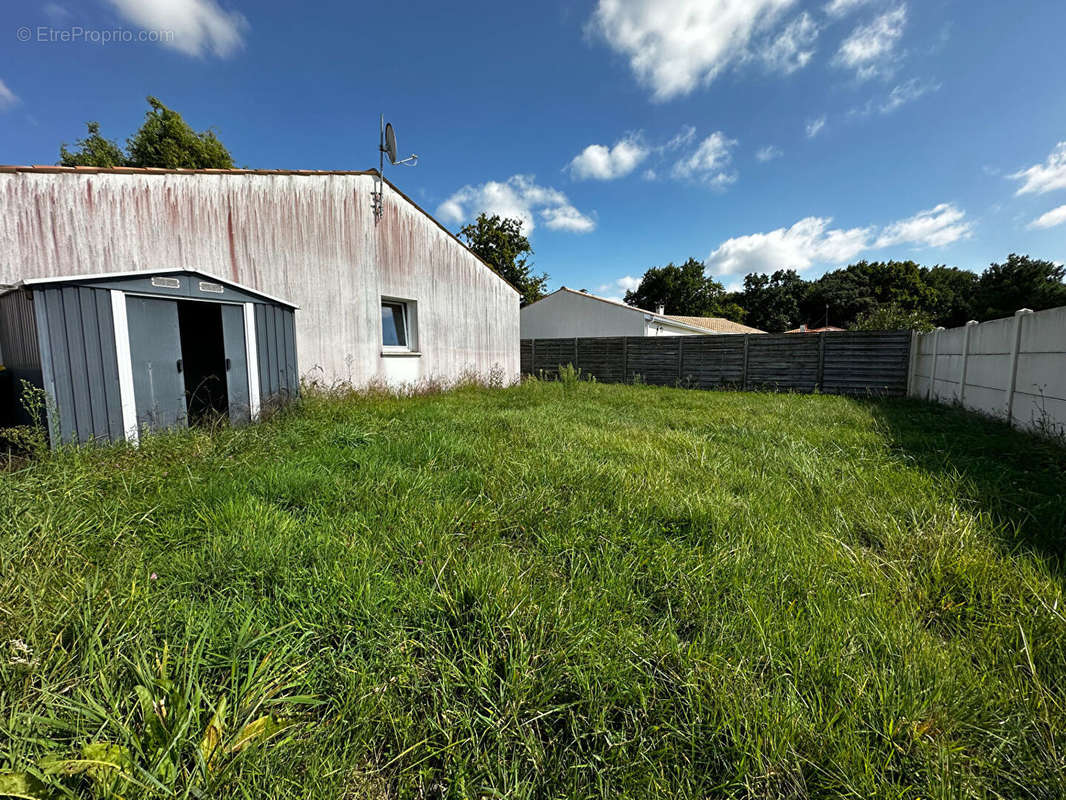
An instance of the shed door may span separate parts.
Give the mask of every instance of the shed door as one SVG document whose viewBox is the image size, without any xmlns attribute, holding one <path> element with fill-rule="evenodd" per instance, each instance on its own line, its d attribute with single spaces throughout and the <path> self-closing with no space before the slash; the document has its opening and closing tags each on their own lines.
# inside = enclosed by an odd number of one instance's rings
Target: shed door
<svg viewBox="0 0 1066 800">
<path fill-rule="evenodd" d="M 225 357 L 229 415 L 231 423 L 236 424 L 250 421 L 250 409 L 249 380 L 244 325 L 244 313 L 243 306 L 223 304 L 221 308 Z"/>
<path fill-rule="evenodd" d="M 181 372 L 181 343 L 177 301 L 127 295 L 126 300 L 137 422 L 139 429 L 159 430 L 170 427 L 187 425 L 187 409 L 184 377 Z"/>
</svg>

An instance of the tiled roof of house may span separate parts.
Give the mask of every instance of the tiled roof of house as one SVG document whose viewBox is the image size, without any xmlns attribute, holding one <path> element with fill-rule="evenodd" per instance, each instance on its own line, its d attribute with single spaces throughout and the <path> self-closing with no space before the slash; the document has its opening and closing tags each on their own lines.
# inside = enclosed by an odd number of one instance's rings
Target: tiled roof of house
<svg viewBox="0 0 1066 800">
<path fill-rule="evenodd" d="M 673 315 L 665 315 L 665 318 L 706 329 L 715 333 L 724 334 L 760 334 L 766 332 L 759 329 L 734 322 L 725 318 L 713 317 L 704 317 Z"/>
</svg>

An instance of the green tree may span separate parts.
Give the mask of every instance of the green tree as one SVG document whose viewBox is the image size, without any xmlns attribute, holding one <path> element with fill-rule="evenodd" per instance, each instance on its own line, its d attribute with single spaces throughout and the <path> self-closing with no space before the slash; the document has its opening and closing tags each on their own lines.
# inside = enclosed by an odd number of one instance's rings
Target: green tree
<svg viewBox="0 0 1066 800">
<path fill-rule="evenodd" d="M 795 270 L 779 270 L 770 275 L 753 273 L 744 277 L 744 290 L 739 295 L 739 303 L 746 312 L 745 323 L 771 333 L 782 332 L 797 326 L 801 320 L 800 305 L 806 294 L 808 285 Z"/>
<path fill-rule="evenodd" d="M 935 324 L 946 327 L 955 327 L 963 325 L 975 316 L 974 304 L 979 278 L 977 274 L 969 270 L 938 265 L 931 268 L 921 268 L 922 278 L 935 294 L 929 311 Z"/>
<path fill-rule="evenodd" d="M 125 165 L 126 161 L 125 156 L 120 147 L 112 140 L 104 138 L 100 133 L 100 127 L 98 122 L 93 121 L 86 123 L 88 134 L 85 138 L 76 140 L 75 144 L 79 149 L 75 151 L 68 150 L 65 142 L 60 146 L 60 165 L 65 166 L 90 166 L 107 168 Z"/>
<path fill-rule="evenodd" d="M 905 310 L 897 304 L 881 305 L 870 311 L 860 313 L 851 327 L 854 330 L 879 331 L 911 330 L 921 332 L 927 332 L 933 330 L 934 326 L 933 320 L 927 311 L 919 310 Z"/>
<path fill-rule="evenodd" d="M 488 215 L 481 213 L 474 222 L 463 227 L 458 234 L 470 249 L 520 292 L 522 306 L 535 302 L 545 296 L 545 290 L 548 279 L 548 274 L 535 275 L 527 258 L 534 253 L 527 238 L 522 232 L 523 223 L 520 219 L 502 218 L 498 215 Z"/>
<path fill-rule="evenodd" d="M 679 266 L 671 263 L 661 267 L 653 267 L 647 270 L 636 290 L 627 291 L 624 299 L 627 304 L 650 310 L 663 306 L 667 314 L 686 316 L 718 316 L 742 322 L 744 311 L 725 291 L 721 283 L 705 275 L 704 263 L 690 257 L 686 262 Z"/>
<path fill-rule="evenodd" d="M 982 274 L 978 283 L 975 305 L 978 320 L 986 320 L 1012 316 L 1020 308 L 1029 308 L 1035 311 L 1066 305 L 1066 285 L 1063 281 L 1066 276 L 1066 270 L 1052 262 L 1011 253 L 1003 264 L 993 263 Z"/>
<path fill-rule="evenodd" d="M 864 260 L 839 270 L 828 272 L 810 284 L 809 289 L 801 305 L 801 311 L 808 325 L 829 324 L 847 328 L 852 326 L 860 314 L 868 314 L 885 305 L 894 305 L 905 311 L 925 311 L 932 307 L 936 295 L 923 279 L 920 266 L 912 261 L 869 262 Z"/>
<path fill-rule="evenodd" d="M 231 169 L 234 165 L 231 155 L 212 130 L 197 133 L 187 124 L 179 113 L 167 107 L 156 98 L 148 97 L 150 109 L 142 126 L 134 136 L 128 139 L 125 153 L 115 142 L 100 135 L 98 122 L 87 122 L 88 136 L 76 142 L 77 150 L 70 151 L 65 143 L 60 146 L 60 164 L 64 166 L 84 166 L 109 167 L 123 166 L 140 167 L 205 169 L 210 168 Z"/>
<path fill-rule="evenodd" d="M 148 102 L 151 107 L 141 128 L 127 143 L 128 165 L 135 167 L 157 167 L 171 169 L 187 168 L 192 169 L 231 169 L 234 165 L 231 155 L 212 130 L 196 133 L 179 113 L 167 107 L 154 97 L 149 97 Z"/>
</svg>

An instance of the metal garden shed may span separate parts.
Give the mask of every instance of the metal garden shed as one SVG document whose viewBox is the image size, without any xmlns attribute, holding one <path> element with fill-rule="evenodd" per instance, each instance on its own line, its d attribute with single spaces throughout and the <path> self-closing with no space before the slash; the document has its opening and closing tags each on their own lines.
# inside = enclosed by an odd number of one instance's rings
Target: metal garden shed
<svg viewBox="0 0 1066 800">
<path fill-rule="evenodd" d="M 51 442 L 137 441 L 143 431 L 183 427 L 223 415 L 236 425 L 256 418 L 265 404 L 281 403 L 298 393 L 298 377 L 293 304 L 199 271 L 171 269 L 25 280 L 0 295 L 0 353 L 12 375 L 44 389 L 48 401 L 47 420 Z"/>
</svg>

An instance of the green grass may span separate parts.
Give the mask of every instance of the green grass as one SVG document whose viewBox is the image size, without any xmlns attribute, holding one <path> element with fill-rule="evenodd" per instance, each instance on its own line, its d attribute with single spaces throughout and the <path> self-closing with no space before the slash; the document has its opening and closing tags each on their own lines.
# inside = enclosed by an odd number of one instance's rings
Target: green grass
<svg viewBox="0 0 1066 800">
<path fill-rule="evenodd" d="M 0 478 L 0 648 L 0 766 L 63 796 L 344 798 L 443 797 L 1057 798 L 1066 795 L 1066 632 L 1062 551 L 1066 526 L 1066 452 L 957 411 L 910 402 L 533 382 L 520 387 L 398 399 L 314 397 L 256 427 L 153 437 L 140 447 L 67 450 Z M 212 729 L 222 741 L 209 758 L 200 748 Z M 248 726 L 265 718 L 271 733 L 247 737 Z"/>
</svg>

